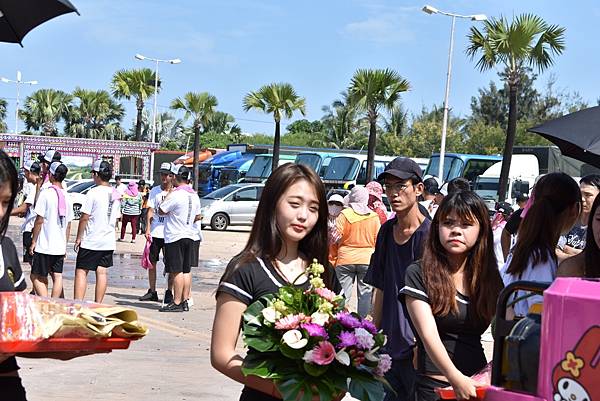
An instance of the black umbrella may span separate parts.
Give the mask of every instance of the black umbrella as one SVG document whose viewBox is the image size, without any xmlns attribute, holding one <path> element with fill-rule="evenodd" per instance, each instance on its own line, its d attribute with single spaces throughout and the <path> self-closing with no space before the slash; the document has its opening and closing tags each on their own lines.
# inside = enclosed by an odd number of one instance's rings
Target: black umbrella
<svg viewBox="0 0 600 401">
<path fill-rule="evenodd" d="M 67 0 L 0 0 L 0 42 L 18 43 L 22 46 L 21 41 L 27 33 L 37 26 L 55 17 L 72 12 L 79 14 L 76 8 Z"/>
<path fill-rule="evenodd" d="M 554 119 L 535 127 L 528 129 L 528 131 L 541 135 L 558 146 L 564 156 L 568 156 L 600 168 L 600 106 L 595 106 Z"/>
</svg>

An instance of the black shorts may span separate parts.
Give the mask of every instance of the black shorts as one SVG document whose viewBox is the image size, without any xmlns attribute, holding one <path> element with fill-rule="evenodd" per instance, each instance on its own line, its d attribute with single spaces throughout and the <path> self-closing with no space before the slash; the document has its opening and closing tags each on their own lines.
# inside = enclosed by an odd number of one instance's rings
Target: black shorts
<svg viewBox="0 0 600 401">
<path fill-rule="evenodd" d="M 23 262 L 26 263 L 32 264 L 33 256 L 29 253 L 29 249 L 32 243 L 32 232 L 23 232 L 22 234 L 23 250 Z"/>
<path fill-rule="evenodd" d="M 201 241 L 199 240 L 197 241 L 193 241 L 192 248 L 191 263 L 191 267 L 198 267 L 199 261 L 199 255 L 200 245 Z"/>
<path fill-rule="evenodd" d="M 166 265 L 165 251 L 164 247 L 165 247 L 164 239 L 162 238 L 154 238 L 153 236 L 151 245 L 149 251 L 149 258 L 150 262 L 154 264 L 158 262 L 159 258 L 160 251 L 162 250 L 163 254 L 163 259 Z"/>
<path fill-rule="evenodd" d="M 165 265 L 165 271 L 169 273 L 191 273 L 192 257 L 194 241 L 188 238 L 183 238 L 175 242 L 165 244 L 165 254 L 167 262 Z"/>
<path fill-rule="evenodd" d="M 89 250 L 84 248 L 80 248 L 77 255 L 76 263 L 75 265 L 76 269 L 81 269 L 91 271 L 96 271 L 98 267 L 103 267 L 107 268 L 113 266 L 113 255 L 114 251 L 110 250 Z"/>
<path fill-rule="evenodd" d="M 51 273 L 62 273 L 65 255 L 51 255 L 35 252 L 34 252 L 31 270 L 31 274 L 32 273 L 39 276 L 46 277 Z"/>
</svg>

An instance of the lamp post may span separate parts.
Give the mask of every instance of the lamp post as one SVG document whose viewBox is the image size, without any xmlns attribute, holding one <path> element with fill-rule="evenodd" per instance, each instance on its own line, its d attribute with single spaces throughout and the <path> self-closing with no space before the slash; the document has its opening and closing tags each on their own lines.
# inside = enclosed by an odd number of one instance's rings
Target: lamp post
<svg viewBox="0 0 600 401">
<path fill-rule="evenodd" d="M 422 11 L 428 14 L 439 14 L 452 17 L 450 41 L 448 58 L 447 75 L 445 90 L 442 130 L 439 161 L 438 178 L 443 181 L 444 179 L 443 173 L 444 169 L 445 153 L 447 130 L 449 107 L 449 97 L 451 77 L 455 24 L 457 18 L 469 19 L 473 21 L 484 21 L 488 19 L 485 14 L 463 15 L 439 10 L 429 5 L 425 5 L 422 9 Z"/>
<path fill-rule="evenodd" d="M 154 93 L 153 116 L 152 131 L 151 138 L 151 142 L 155 142 L 156 138 L 156 129 L 157 107 L 158 80 L 158 70 L 160 62 L 171 64 L 177 64 L 181 63 L 181 60 L 177 58 L 175 59 L 166 60 L 148 57 L 142 55 L 138 53 L 134 56 L 138 60 L 147 60 L 155 62 L 155 76 Z M 154 157 L 151 156 L 150 161 L 150 178 L 153 179 L 154 169 Z"/>
<path fill-rule="evenodd" d="M 35 85 L 39 82 L 35 80 L 29 81 L 22 81 L 22 76 L 20 71 L 17 71 L 17 75 L 15 80 L 8 79 L 4 77 L 0 77 L 0 80 L 5 83 L 15 83 L 17 91 L 16 101 L 15 122 L 15 129 L 14 133 L 17 134 L 18 132 L 19 107 L 20 86 L 21 84 L 30 85 Z"/>
</svg>

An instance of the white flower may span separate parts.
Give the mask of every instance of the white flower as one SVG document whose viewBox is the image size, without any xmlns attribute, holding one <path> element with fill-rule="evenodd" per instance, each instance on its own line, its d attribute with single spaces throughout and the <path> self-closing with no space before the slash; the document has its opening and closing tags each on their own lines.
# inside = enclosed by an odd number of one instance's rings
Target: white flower
<svg viewBox="0 0 600 401">
<path fill-rule="evenodd" d="M 308 351 L 306 351 L 303 357 L 303 360 L 308 363 L 314 363 L 313 356 L 314 351 L 310 350 Z"/>
<path fill-rule="evenodd" d="M 343 349 L 339 351 L 338 351 L 335 357 L 336 360 L 343 365 L 348 366 L 350 365 L 350 357 L 348 353 L 344 350 Z"/>
<path fill-rule="evenodd" d="M 378 356 L 375 355 L 375 350 L 370 351 L 365 353 L 365 358 L 370 361 L 373 362 L 378 362 L 379 360 Z"/>
<path fill-rule="evenodd" d="M 281 314 L 273 307 L 268 307 L 263 309 L 261 313 L 265 321 L 272 323 L 275 323 L 278 318 L 279 318 Z"/>
<path fill-rule="evenodd" d="M 325 313 L 316 312 L 311 315 L 311 323 L 317 324 L 321 326 L 324 326 L 329 320 L 329 314 Z"/>
<path fill-rule="evenodd" d="M 300 349 L 306 346 L 308 342 L 308 340 L 302 337 L 302 333 L 298 330 L 290 330 L 285 333 L 282 337 L 282 341 L 291 348 L 296 349 Z"/>
</svg>

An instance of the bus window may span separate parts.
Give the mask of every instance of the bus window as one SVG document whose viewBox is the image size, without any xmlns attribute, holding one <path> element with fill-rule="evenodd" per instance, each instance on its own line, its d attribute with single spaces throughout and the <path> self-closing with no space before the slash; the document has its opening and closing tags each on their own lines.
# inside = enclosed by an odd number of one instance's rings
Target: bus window
<svg viewBox="0 0 600 401">
<path fill-rule="evenodd" d="M 488 160 L 472 159 L 466 162 L 466 166 L 463 173 L 463 177 L 470 182 L 475 182 L 476 178 L 486 171 L 486 170 L 497 162 L 496 160 Z"/>
</svg>

